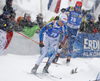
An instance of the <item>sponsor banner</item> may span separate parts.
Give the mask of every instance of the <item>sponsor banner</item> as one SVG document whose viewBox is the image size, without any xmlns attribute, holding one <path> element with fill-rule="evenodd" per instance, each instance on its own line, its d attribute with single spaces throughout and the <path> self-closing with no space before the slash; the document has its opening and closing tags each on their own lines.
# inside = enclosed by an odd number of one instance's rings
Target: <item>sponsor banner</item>
<svg viewBox="0 0 100 81">
<path fill-rule="evenodd" d="M 83 57 L 100 57 L 100 34 L 84 34 L 84 44 L 87 44 L 83 46 Z"/>
<path fill-rule="evenodd" d="M 79 33 L 74 44 L 72 57 L 74 58 L 77 57 L 87 57 L 85 58 L 90 57 L 100 57 L 100 34 L 98 33 L 94 34 L 80 33 Z M 68 52 L 66 52 L 66 49 L 62 49 L 65 50 L 65 51 L 60 52 L 64 55 L 65 53 L 65 58 Z"/>
</svg>

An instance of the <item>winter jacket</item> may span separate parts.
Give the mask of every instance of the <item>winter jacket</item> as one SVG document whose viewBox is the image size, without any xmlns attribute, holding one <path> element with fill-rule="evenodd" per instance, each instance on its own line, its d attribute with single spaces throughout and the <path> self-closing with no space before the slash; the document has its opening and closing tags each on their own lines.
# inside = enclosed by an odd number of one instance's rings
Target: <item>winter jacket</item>
<svg viewBox="0 0 100 81">
<path fill-rule="evenodd" d="M 0 19 L 0 29 L 4 30 L 5 31 L 12 31 L 12 27 L 11 20 L 9 19 Z"/>
<path fill-rule="evenodd" d="M 81 21 L 80 28 L 80 32 L 84 32 L 85 31 L 85 27 L 86 23 L 84 20 L 82 23 Z"/>
<path fill-rule="evenodd" d="M 86 23 L 85 28 L 85 32 L 88 33 L 93 33 L 94 31 L 95 25 L 96 24 L 90 21 L 89 21 L 87 22 Z"/>
<path fill-rule="evenodd" d="M 20 22 L 20 29 L 23 30 L 24 28 L 24 26 L 32 28 L 30 27 L 33 27 L 34 25 L 38 25 L 36 23 L 29 21 L 27 21 L 24 17 Z"/>
<path fill-rule="evenodd" d="M 8 4 L 4 6 L 3 11 L 6 11 L 10 13 L 10 17 L 11 17 L 16 15 L 15 11 L 13 9 L 12 4 Z"/>
<path fill-rule="evenodd" d="M 19 27 L 16 21 L 12 21 L 11 23 L 13 27 L 12 26 L 13 29 L 12 30 L 16 32 L 20 32 L 21 30 L 20 29 L 20 25 Z"/>
<path fill-rule="evenodd" d="M 41 28 L 39 29 L 43 28 L 44 24 L 42 19 L 38 17 L 37 16 L 37 21 L 36 19 L 38 26 Z"/>
</svg>

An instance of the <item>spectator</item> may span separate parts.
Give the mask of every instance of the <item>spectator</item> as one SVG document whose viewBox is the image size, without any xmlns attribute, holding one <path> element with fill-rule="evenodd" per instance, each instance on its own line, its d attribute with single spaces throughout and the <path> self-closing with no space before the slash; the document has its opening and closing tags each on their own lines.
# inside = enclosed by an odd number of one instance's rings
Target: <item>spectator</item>
<svg viewBox="0 0 100 81">
<path fill-rule="evenodd" d="M 12 31 L 12 27 L 10 18 L 10 14 L 7 12 L 3 12 L 3 16 L 0 20 L 0 29 L 4 30 L 5 31 Z"/>
<path fill-rule="evenodd" d="M 94 14 L 90 13 L 92 15 L 86 14 L 90 16 L 87 17 L 91 16 L 91 18 L 87 20 L 85 27 L 85 32 L 88 33 L 96 33 L 95 30 L 96 30 L 95 23 L 95 18 Z"/>
<path fill-rule="evenodd" d="M 30 14 L 27 13 L 26 12 L 24 16 L 22 20 L 21 18 L 20 25 L 20 30 L 22 31 L 24 28 L 24 26 L 29 27 L 30 27 L 30 28 L 34 26 L 32 25 L 37 25 L 37 24 L 31 21 L 31 17 Z"/>
<path fill-rule="evenodd" d="M 4 6 L 3 11 L 5 11 L 9 12 L 11 18 L 12 15 L 16 15 L 15 11 L 13 9 L 12 4 L 13 0 L 6 0 L 6 5 Z"/>
<path fill-rule="evenodd" d="M 20 32 L 20 26 L 18 26 L 17 22 L 15 20 L 16 15 L 11 15 L 13 16 L 9 19 L 11 19 L 11 23 L 13 27 L 12 30 L 18 32 Z"/>
<path fill-rule="evenodd" d="M 40 13 L 39 13 L 36 18 L 36 21 L 38 25 L 40 28 L 41 30 L 43 28 L 44 24 L 43 19 L 43 15 Z"/>
<path fill-rule="evenodd" d="M 0 20 L 0 42 L 1 40 L 0 47 L 0 56 L 8 46 L 12 38 L 13 35 L 12 28 L 13 30 L 10 18 L 10 14 L 7 12 L 3 12 L 2 17 Z"/>
</svg>

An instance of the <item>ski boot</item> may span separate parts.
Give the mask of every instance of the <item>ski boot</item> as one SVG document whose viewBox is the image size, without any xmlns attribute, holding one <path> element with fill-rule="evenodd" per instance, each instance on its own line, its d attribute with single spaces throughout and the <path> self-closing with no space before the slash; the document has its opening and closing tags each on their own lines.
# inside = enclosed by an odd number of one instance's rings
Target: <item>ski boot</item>
<svg viewBox="0 0 100 81">
<path fill-rule="evenodd" d="M 39 65 L 36 64 L 32 69 L 31 72 L 32 74 L 36 74 L 37 68 L 38 70 Z"/>
<path fill-rule="evenodd" d="M 52 62 L 55 63 L 58 61 L 59 57 L 60 52 L 59 54 L 58 52 Z"/>
<path fill-rule="evenodd" d="M 49 73 L 48 70 L 48 69 L 50 65 L 50 63 L 46 63 L 46 64 L 43 70 L 43 73 Z"/>
</svg>

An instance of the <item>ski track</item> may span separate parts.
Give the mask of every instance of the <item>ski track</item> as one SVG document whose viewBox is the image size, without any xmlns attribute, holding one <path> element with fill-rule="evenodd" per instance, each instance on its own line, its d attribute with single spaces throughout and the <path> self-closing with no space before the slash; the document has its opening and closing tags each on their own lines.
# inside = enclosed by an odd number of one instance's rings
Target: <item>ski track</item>
<svg viewBox="0 0 100 81">
<path fill-rule="evenodd" d="M 100 66 L 97 64 L 100 64 L 100 59 L 96 58 L 92 59 L 87 58 L 89 59 L 73 58 L 72 58 L 70 63 L 68 66 L 66 63 L 66 59 L 64 58 L 65 59 L 60 58 L 58 61 L 58 63 L 63 64 L 61 65 L 54 64 L 52 63 L 49 69 L 49 74 L 59 78 L 63 78 L 62 79 L 58 79 L 50 76 L 48 74 L 47 76 L 41 75 L 40 77 L 44 78 L 42 79 L 41 79 L 33 75 L 31 75 L 27 74 L 27 72 L 31 73 L 31 70 L 35 64 L 40 54 L 27 56 L 27 55 L 25 56 L 9 54 L 5 55 L 0 56 L 0 81 L 34 81 L 32 80 L 41 81 L 66 81 L 64 80 L 71 81 L 86 81 L 93 80 L 95 79 L 97 75 L 100 70 L 99 71 Z M 42 73 L 43 68 L 45 65 L 45 63 L 41 63 L 39 69 L 38 67 L 37 73 Z M 77 72 L 78 73 L 72 74 L 71 75 L 71 70 L 76 68 L 77 67 L 78 67 Z M 48 58 L 46 58 L 42 61 L 45 62 L 46 62 Z"/>
</svg>

